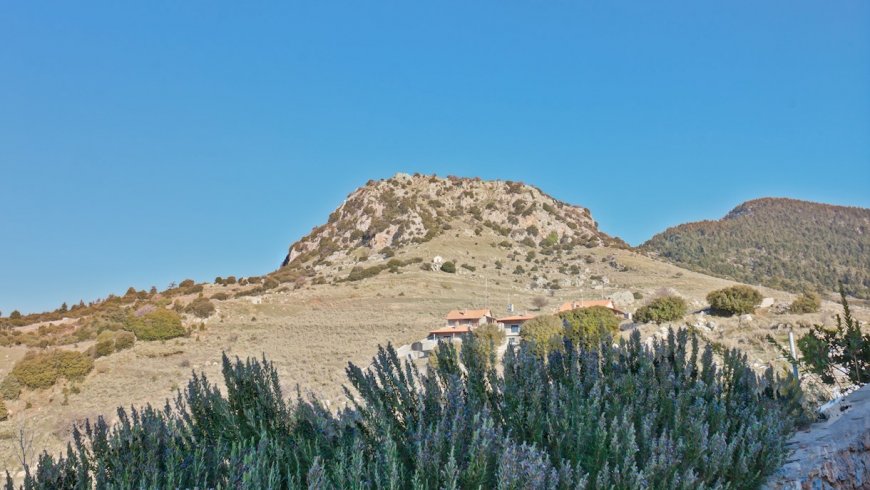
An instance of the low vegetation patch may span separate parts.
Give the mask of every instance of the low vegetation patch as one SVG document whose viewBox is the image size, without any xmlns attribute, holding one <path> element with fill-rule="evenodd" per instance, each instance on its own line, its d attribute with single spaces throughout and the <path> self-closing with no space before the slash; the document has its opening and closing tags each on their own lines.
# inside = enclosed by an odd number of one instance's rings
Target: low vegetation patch
<svg viewBox="0 0 870 490">
<path fill-rule="evenodd" d="M 411 363 L 402 363 L 391 346 L 381 350 L 368 370 L 350 364 L 346 372 L 355 397 L 350 408 L 336 415 L 317 400 L 285 401 L 275 367 L 269 361 L 223 359 L 224 391 L 198 373 L 178 395 L 178 402 L 163 410 L 145 407 L 134 414 L 119 408 L 121 423 L 111 426 L 102 418 L 91 422 L 82 434 L 77 427 L 67 455 L 40 457 L 37 468 L 24 468 L 33 488 L 91 487 L 95 485 L 117 488 L 306 488 L 755 488 L 783 462 L 800 395 L 793 382 L 772 375 L 757 376 L 739 351 L 726 351 L 717 368 L 711 348 L 699 349 L 697 340 L 682 329 L 646 347 L 637 333 L 614 347 L 609 340 L 589 349 L 565 341 L 563 350 L 544 359 L 524 344 L 506 353 L 503 372 L 483 361 L 479 342 L 471 335 L 459 353 L 451 344 L 441 344 L 436 365 L 423 375 Z"/>
<path fill-rule="evenodd" d="M 137 339 L 146 341 L 157 340 L 164 340 L 183 336 L 187 333 L 182 324 L 182 320 L 178 313 L 167 309 L 161 308 L 139 317 L 135 316 L 130 318 L 127 326 L 135 335 Z"/>
<path fill-rule="evenodd" d="M 796 298 L 791 304 L 789 308 L 790 312 L 797 314 L 801 314 L 814 313 L 819 311 L 821 306 L 821 299 L 816 293 L 803 293 Z"/>
<path fill-rule="evenodd" d="M 51 350 L 53 351 L 39 352 L 31 351 L 15 364 L 10 374 L 22 385 L 28 388 L 35 389 L 47 388 L 52 386 L 61 378 L 76 380 L 84 378 L 93 368 L 93 359 L 88 355 L 77 351 L 63 350 Z"/>
<path fill-rule="evenodd" d="M 575 309 L 560 314 L 559 317 L 565 325 L 565 336 L 576 344 L 590 347 L 598 344 L 602 339 L 613 336 L 619 329 L 620 320 L 610 309 L 598 306 L 593 307 Z"/>
<path fill-rule="evenodd" d="M 189 313 L 200 319 L 209 318 L 215 311 L 215 305 L 207 298 L 200 296 L 189 303 L 185 308 L 185 312 Z"/>
<path fill-rule="evenodd" d="M 752 287 L 741 285 L 737 285 L 710 292 L 706 298 L 713 311 L 719 314 L 726 315 L 732 315 L 753 313 L 763 299 L 761 293 Z"/>
<path fill-rule="evenodd" d="M 639 308 L 634 315 L 634 320 L 641 323 L 653 323 L 660 324 L 666 322 L 672 322 L 680 320 L 684 317 L 687 311 L 687 304 L 683 298 L 676 296 L 663 296 L 653 300 L 646 305 Z"/>
</svg>

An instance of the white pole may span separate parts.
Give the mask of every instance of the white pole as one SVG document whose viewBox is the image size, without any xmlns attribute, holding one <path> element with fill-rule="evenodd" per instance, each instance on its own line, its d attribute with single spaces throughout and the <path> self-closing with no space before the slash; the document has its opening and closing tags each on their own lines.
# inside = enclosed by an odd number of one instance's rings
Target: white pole
<svg viewBox="0 0 870 490">
<path fill-rule="evenodd" d="M 792 366 L 793 364 L 793 372 L 795 379 L 799 381 L 799 373 L 797 361 L 797 354 L 796 350 L 794 337 L 794 333 L 791 328 L 788 333 L 789 338 L 789 342 L 790 352 L 793 359 Z"/>
</svg>

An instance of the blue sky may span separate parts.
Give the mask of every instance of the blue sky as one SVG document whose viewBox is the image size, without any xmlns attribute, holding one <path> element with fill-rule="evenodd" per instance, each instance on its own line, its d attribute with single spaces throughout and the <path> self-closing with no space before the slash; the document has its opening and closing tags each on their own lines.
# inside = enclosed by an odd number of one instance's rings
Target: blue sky
<svg viewBox="0 0 870 490">
<path fill-rule="evenodd" d="M 560 199 L 590 208 L 604 230 L 636 244 L 672 224 L 721 216 L 742 200 L 772 195 L 870 207 L 870 3 L 865 1 L 607 2 L 532 1 L 428 2 L 323 2 L 143 2 L 4 2 L 0 15 L 0 311 L 34 311 L 122 292 L 128 287 L 164 287 L 171 281 L 266 273 L 278 266 L 289 244 L 323 221 L 348 193 L 371 178 L 384 178 L 401 171 L 519 180 L 536 185 Z"/>
</svg>

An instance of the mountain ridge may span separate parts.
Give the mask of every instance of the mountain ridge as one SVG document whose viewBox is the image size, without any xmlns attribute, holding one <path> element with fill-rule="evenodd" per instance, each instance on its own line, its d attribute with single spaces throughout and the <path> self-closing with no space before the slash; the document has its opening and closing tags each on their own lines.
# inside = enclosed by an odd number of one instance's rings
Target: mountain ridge
<svg viewBox="0 0 870 490">
<path fill-rule="evenodd" d="M 808 289 L 833 291 L 841 281 L 848 293 L 861 298 L 870 297 L 870 236 L 870 209 L 805 201 L 789 198 L 764 197 L 747 201 L 736 206 L 719 220 L 706 220 L 677 225 L 657 234 L 637 248 L 642 251 L 687 268 L 716 276 L 793 291 Z"/>
</svg>

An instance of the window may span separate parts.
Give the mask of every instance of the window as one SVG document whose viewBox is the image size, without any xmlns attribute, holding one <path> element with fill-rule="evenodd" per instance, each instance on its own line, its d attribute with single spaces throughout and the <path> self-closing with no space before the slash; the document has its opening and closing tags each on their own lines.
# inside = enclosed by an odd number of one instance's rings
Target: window
<svg viewBox="0 0 870 490">
<path fill-rule="evenodd" d="M 518 334 L 520 330 L 520 325 L 518 324 L 514 324 L 510 325 L 510 332 L 513 334 Z"/>
</svg>

